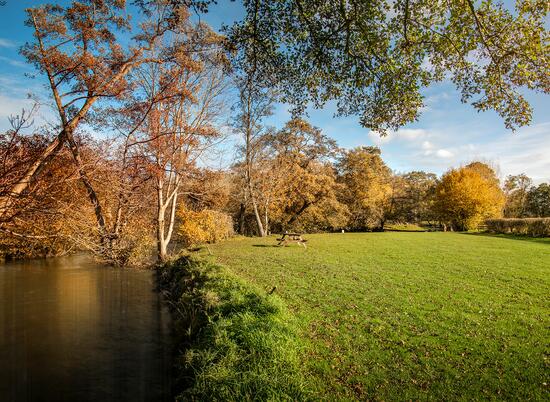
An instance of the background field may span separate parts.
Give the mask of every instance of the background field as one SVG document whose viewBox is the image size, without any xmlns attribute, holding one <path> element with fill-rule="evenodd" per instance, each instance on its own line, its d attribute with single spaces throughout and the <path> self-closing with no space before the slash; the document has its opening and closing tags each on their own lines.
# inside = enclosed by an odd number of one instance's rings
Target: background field
<svg viewBox="0 0 550 402">
<path fill-rule="evenodd" d="M 332 399 L 366 398 L 387 400 L 424 399 L 478 399 L 482 398 L 543 399 L 549 396 L 549 382 L 550 240 L 526 240 L 452 233 L 395 233 L 357 233 L 308 235 L 308 250 L 295 245 L 278 249 L 274 236 L 264 239 L 240 237 L 211 247 L 212 258 L 240 276 L 269 291 L 276 286 L 275 294 L 281 297 L 301 322 L 303 334 L 309 341 L 309 350 L 303 364 L 316 388 L 317 396 Z"/>
</svg>

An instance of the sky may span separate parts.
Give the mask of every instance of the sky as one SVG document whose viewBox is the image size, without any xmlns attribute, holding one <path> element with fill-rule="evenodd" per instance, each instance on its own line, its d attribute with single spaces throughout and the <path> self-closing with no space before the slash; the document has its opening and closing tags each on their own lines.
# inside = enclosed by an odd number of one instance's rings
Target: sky
<svg viewBox="0 0 550 402">
<path fill-rule="evenodd" d="M 358 116 L 335 118 L 335 103 L 329 103 L 322 110 L 308 109 L 308 120 L 326 134 L 335 139 L 341 147 L 349 148 L 375 145 L 381 147 L 383 160 L 396 172 L 420 170 L 441 174 L 449 169 L 477 160 L 492 163 L 501 178 L 511 174 L 525 173 L 537 183 L 550 181 L 550 96 L 528 92 L 524 93 L 534 109 L 532 124 L 512 132 L 505 128 L 502 120 L 494 111 L 478 112 L 471 105 L 461 103 L 459 94 L 451 83 L 443 82 L 424 89 L 425 106 L 419 120 L 383 137 L 360 126 Z M 30 93 L 37 95 L 45 94 L 43 77 L 28 78 L 34 71 L 18 53 L 18 48 L 31 38 L 31 29 L 24 25 L 24 8 L 44 2 L 27 0 L 6 0 L 6 6 L 0 6 L 0 131 L 9 128 L 8 116 L 20 113 L 21 109 L 33 103 L 26 97 Z M 218 30 L 223 23 L 229 24 L 243 14 L 239 1 L 220 0 L 218 5 L 201 18 Z M 289 107 L 278 103 L 272 116 L 266 120 L 266 124 L 279 128 L 290 118 Z M 54 114 L 46 106 L 42 106 L 36 121 L 52 121 Z M 225 147 L 233 147 L 235 142 L 230 140 Z"/>
</svg>

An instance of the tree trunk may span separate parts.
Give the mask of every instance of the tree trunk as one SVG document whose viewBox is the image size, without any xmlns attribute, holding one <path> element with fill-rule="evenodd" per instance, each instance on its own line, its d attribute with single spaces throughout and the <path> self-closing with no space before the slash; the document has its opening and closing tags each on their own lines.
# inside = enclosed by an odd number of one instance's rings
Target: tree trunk
<svg viewBox="0 0 550 402">
<path fill-rule="evenodd" d="M 241 203 L 240 206 L 238 220 L 238 233 L 242 235 L 244 235 L 244 231 L 245 217 L 246 208 L 245 203 Z"/>
<path fill-rule="evenodd" d="M 297 212 L 293 214 L 291 218 L 288 220 L 287 225 L 290 225 L 294 223 L 299 217 L 312 203 L 307 201 L 304 201 L 303 205 L 301 207 Z"/>
<path fill-rule="evenodd" d="M 159 179 L 157 185 L 157 257 L 160 263 L 166 261 L 167 257 L 167 246 L 164 238 L 165 226 L 165 210 L 163 189 L 164 183 L 162 179 Z"/>
<path fill-rule="evenodd" d="M 268 206 L 266 203 L 265 207 L 264 220 L 264 228 L 266 236 L 269 235 L 269 219 L 268 210 Z"/>
<path fill-rule="evenodd" d="M 102 246 L 111 249 L 112 245 L 107 242 L 108 233 L 100 201 L 94 188 L 84 168 L 79 148 L 74 138 L 73 133 L 69 130 L 67 130 L 67 141 L 75 162 L 78 169 L 80 179 L 86 189 L 88 197 L 93 206 L 99 231 L 100 241 Z M 104 250 L 110 252 L 113 250 Z"/>
<path fill-rule="evenodd" d="M 261 237 L 265 237 L 265 233 L 264 229 L 260 215 L 255 198 L 252 192 L 252 188 L 249 188 L 250 193 L 250 197 L 253 208 L 254 213 L 256 220 L 257 225 L 260 238 Z"/>
<path fill-rule="evenodd" d="M 167 251 L 167 243 L 164 237 L 165 224 L 164 217 L 164 213 L 163 209 L 158 211 L 157 234 L 157 257 L 160 262 L 166 262 L 168 254 Z"/>
</svg>

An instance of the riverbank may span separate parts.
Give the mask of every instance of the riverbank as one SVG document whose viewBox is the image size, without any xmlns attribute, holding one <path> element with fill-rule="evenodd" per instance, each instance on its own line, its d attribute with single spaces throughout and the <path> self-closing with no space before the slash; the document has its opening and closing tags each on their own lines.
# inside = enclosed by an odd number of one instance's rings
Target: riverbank
<svg viewBox="0 0 550 402">
<path fill-rule="evenodd" d="M 177 399 L 187 400 L 308 400 L 308 385 L 301 366 L 301 356 L 306 350 L 304 341 L 300 338 L 300 329 L 298 323 L 278 297 L 267 293 L 245 282 L 214 263 L 186 256 L 157 269 L 160 286 L 171 306 L 174 319 L 177 349 L 176 363 L 178 374 L 176 379 Z"/>
</svg>

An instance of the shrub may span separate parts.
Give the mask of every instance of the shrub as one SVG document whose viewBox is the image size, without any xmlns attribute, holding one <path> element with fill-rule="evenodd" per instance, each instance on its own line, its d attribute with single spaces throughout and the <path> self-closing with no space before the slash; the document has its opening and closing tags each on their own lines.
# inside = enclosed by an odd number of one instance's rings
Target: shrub
<svg viewBox="0 0 550 402">
<path fill-rule="evenodd" d="M 488 231 L 493 233 L 514 234 L 526 235 L 534 237 L 543 237 L 550 236 L 550 218 L 510 218 L 508 219 L 490 219 L 486 221 Z"/>
<path fill-rule="evenodd" d="M 181 354 L 177 358 L 177 400 L 231 401 L 250 400 L 308 400 L 307 383 L 301 369 L 300 359 L 304 345 L 300 339 L 297 323 L 279 298 L 270 295 L 246 283 L 221 267 L 202 261 L 183 257 L 159 269 L 160 285 L 173 306 L 176 341 Z"/>
<path fill-rule="evenodd" d="M 233 235 L 233 223 L 230 216 L 221 212 L 207 209 L 199 211 L 195 211 L 188 209 L 184 204 L 178 213 L 181 223 L 179 229 L 179 234 L 184 244 L 187 246 L 209 243 L 213 243 L 227 238 Z"/>
</svg>

